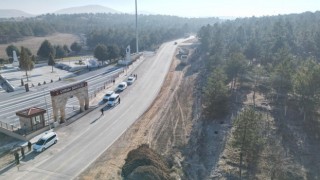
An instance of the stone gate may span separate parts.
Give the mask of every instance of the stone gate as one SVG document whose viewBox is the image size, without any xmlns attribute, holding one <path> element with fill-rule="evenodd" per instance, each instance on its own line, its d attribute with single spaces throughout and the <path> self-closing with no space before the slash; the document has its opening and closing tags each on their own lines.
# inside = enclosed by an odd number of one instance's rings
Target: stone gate
<svg viewBox="0 0 320 180">
<path fill-rule="evenodd" d="M 64 87 L 54 90 L 50 91 L 52 103 L 54 122 L 55 120 L 56 123 L 59 118 L 59 111 L 60 113 L 60 123 L 66 122 L 65 121 L 65 107 L 67 102 L 69 98 L 74 96 L 78 99 L 80 106 L 80 112 L 82 112 L 88 109 L 89 107 L 89 103 L 88 86 L 86 81 Z"/>
</svg>

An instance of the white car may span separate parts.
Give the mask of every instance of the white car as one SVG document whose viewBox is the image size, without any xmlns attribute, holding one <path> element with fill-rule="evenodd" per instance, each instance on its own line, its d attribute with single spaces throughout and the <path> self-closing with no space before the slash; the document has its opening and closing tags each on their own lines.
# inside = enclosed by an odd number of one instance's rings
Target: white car
<svg viewBox="0 0 320 180">
<path fill-rule="evenodd" d="M 127 84 L 129 85 L 133 84 L 133 82 L 137 79 L 135 77 L 131 76 L 129 76 L 127 80 Z"/>
<path fill-rule="evenodd" d="M 115 106 L 116 104 L 120 104 L 120 98 L 119 94 L 113 94 L 109 99 L 107 103 L 108 106 Z"/>
<path fill-rule="evenodd" d="M 33 146 L 33 150 L 36 152 L 41 152 L 43 151 L 52 145 L 56 143 L 57 143 L 58 139 L 58 137 L 56 133 L 54 132 L 50 132 L 46 134 L 39 139 Z"/>
<path fill-rule="evenodd" d="M 103 100 L 108 101 L 111 96 L 116 92 L 112 91 L 108 91 L 105 95 L 103 99 Z"/>
<path fill-rule="evenodd" d="M 127 88 L 127 83 L 126 82 L 122 82 L 118 85 L 117 90 L 119 92 L 121 92 Z"/>
</svg>

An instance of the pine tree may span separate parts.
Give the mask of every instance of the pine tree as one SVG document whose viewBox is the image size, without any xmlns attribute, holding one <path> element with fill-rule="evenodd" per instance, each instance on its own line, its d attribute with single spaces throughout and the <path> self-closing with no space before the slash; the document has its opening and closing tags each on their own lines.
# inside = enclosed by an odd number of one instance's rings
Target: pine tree
<svg viewBox="0 0 320 180">
<path fill-rule="evenodd" d="M 204 90 L 205 92 L 205 110 L 206 114 L 212 118 L 218 118 L 223 116 L 227 114 L 228 110 L 228 92 L 226 83 L 226 76 L 222 70 L 217 68 L 213 70 L 213 71 L 209 77 L 207 83 L 207 85 Z"/>
<path fill-rule="evenodd" d="M 48 65 L 51 65 L 52 67 L 52 73 L 53 71 L 53 67 L 55 64 L 54 56 L 51 54 L 49 56 Z"/>
<path fill-rule="evenodd" d="M 27 72 L 32 70 L 34 67 L 34 63 L 31 59 L 29 55 L 27 50 L 22 46 L 21 49 L 20 58 L 20 62 L 19 66 L 21 70 L 25 71 L 27 79 L 28 82 L 28 74 Z"/>
</svg>

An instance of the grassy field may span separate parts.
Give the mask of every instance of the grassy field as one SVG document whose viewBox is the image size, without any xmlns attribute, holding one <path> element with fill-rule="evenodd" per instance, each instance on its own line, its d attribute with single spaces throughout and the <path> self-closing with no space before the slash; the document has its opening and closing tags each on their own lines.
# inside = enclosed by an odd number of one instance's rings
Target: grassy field
<svg viewBox="0 0 320 180">
<path fill-rule="evenodd" d="M 6 59 L 8 58 L 5 50 L 7 47 L 8 46 L 12 44 L 18 47 L 23 46 L 29 48 L 33 54 L 36 54 L 42 42 L 47 39 L 51 44 L 56 45 L 64 45 L 64 44 L 68 45 L 69 48 L 71 44 L 76 41 L 79 41 L 79 37 L 75 35 L 71 34 L 65 34 L 57 33 L 48 36 L 42 37 L 28 37 L 24 39 L 24 40 L 6 44 L 0 44 L 0 58 L 4 58 Z"/>
</svg>

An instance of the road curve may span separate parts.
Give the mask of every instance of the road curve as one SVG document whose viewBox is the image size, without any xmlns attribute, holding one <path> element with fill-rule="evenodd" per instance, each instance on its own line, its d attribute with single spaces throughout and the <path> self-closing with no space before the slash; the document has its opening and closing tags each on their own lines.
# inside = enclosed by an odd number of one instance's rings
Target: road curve
<svg viewBox="0 0 320 180">
<path fill-rule="evenodd" d="M 137 81 L 121 94 L 121 104 L 104 112 L 104 116 L 100 115 L 99 108 L 88 114 L 77 121 L 67 126 L 59 128 L 56 131 L 59 137 L 59 142 L 40 154 L 36 154 L 26 158 L 22 163 L 20 170 L 14 168 L 2 174 L 0 179 L 21 179 L 25 180 L 42 179 L 51 179 L 55 180 L 66 179 L 74 179 L 105 151 L 109 147 L 139 118 L 151 104 L 156 97 L 162 85 L 171 63 L 177 46 L 173 42 L 169 42 L 162 45 L 155 56 L 145 58 L 145 60 L 135 71 L 138 75 Z"/>
</svg>

